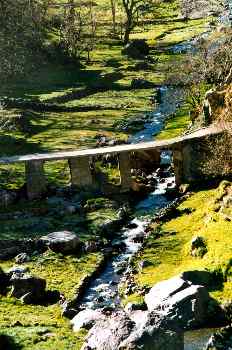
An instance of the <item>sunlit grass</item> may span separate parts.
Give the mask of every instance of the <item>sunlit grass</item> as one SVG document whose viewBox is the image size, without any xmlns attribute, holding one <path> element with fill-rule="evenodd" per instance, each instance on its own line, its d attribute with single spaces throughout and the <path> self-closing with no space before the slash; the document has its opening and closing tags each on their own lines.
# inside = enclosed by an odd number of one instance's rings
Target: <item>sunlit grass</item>
<svg viewBox="0 0 232 350">
<path fill-rule="evenodd" d="M 167 279 L 187 270 L 200 270 L 207 269 L 211 271 L 220 271 L 224 274 L 229 273 L 231 264 L 232 254 L 231 237 L 232 223 L 225 220 L 221 214 L 214 211 L 217 200 L 221 195 L 221 188 L 218 189 L 202 190 L 195 193 L 178 207 L 178 216 L 161 225 L 161 233 L 163 232 L 161 238 L 156 239 L 155 235 L 150 237 L 141 257 L 142 260 L 147 260 L 151 262 L 151 266 L 144 268 L 142 272 L 137 275 L 137 280 L 140 285 L 146 285 L 150 286 L 162 280 Z M 190 244 L 193 237 L 198 235 L 204 237 L 207 243 L 208 252 L 201 258 L 192 257 L 190 253 Z M 224 289 L 213 292 L 212 295 L 220 301 L 232 299 L 232 283 L 229 276 L 227 281 L 224 286 Z M 173 231 L 175 234 L 168 234 Z"/>
</svg>

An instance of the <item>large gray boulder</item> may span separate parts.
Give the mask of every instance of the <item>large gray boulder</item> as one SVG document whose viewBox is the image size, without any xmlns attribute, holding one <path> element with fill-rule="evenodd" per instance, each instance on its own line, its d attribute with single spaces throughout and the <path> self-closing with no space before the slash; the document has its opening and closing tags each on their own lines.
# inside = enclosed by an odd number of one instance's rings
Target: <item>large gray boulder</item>
<svg viewBox="0 0 232 350">
<path fill-rule="evenodd" d="M 117 312 L 114 314 L 112 316 L 103 320 L 99 320 L 93 327 L 90 331 L 88 335 L 85 343 L 80 350 L 114 350 L 119 349 L 120 344 L 127 338 L 128 338 L 135 326 L 135 323 L 123 312 Z"/>
<path fill-rule="evenodd" d="M 209 303 L 211 299 L 205 286 L 190 284 L 192 282 L 186 281 L 179 277 L 174 278 L 161 282 L 155 285 L 145 297 L 145 301 L 150 312 L 154 311 L 155 313 L 160 315 L 161 318 L 168 320 L 169 328 L 174 324 L 178 325 L 182 329 L 191 328 L 203 325 L 207 322 L 209 316 L 208 311 Z"/>
<path fill-rule="evenodd" d="M 120 350 L 138 350 L 136 349 L 145 350 L 184 350 L 184 337 L 182 333 L 177 333 L 173 331 L 169 330 L 160 329 L 153 326 L 149 326 L 136 331 L 131 334 L 131 336 L 121 343 L 119 347 Z"/>
<path fill-rule="evenodd" d="M 13 273 L 13 274 L 10 279 L 10 285 L 12 285 L 11 296 L 16 298 L 20 298 L 25 304 L 37 303 L 42 302 L 46 295 L 45 288 L 46 290 L 46 280 L 43 279 L 35 276 L 33 276 L 30 274 Z"/>
<path fill-rule="evenodd" d="M 40 241 L 43 243 L 52 250 L 57 253 L 67 254 L 76 253 L 80 250 L 80 248 L 81 244 L 79 238 L 75 235 L 77 234 L 67 231 L 61 231 L 57 232 L 54 232 L 40 238 Z"/>
<path fill-rule="evenodd" d="M 156 309 L 159 309 L 160 305 L 165 303 L 170 297 L 187 288 L 190 286 L 190 282 L 186 281 L 178 276 L 178 277 L 171 278 L 171 279 L 159 282 L 152 287 L 148 294 L 145 295 L 145 301 L 147 305 L 149 311 L 152 311 Z"/>
<path fill-rule="evenodd" d="M 96 310 L 89 309 L 85 309 L 85 310 L 79 312 L 71 321 L 71 323 L 73 327 L 73 331 L 76 332 L 77 332 L 82 328 L 90 329 L 96 322 L 96 321 L 103 320 L 104 320 L 105 317 L 100 311 Z"/>
<path fill-rule="evenodd" d="M 184 343 L 183 338 L 183 334 L 170 330 L 159 327 L 159 324 L 147 324 L 147 317 L 143 317 L 143 322 L 139 325 L 131 320 L 125 312 L 122 311 L 113 313 L 110 317 L 96 322 L 94 327 L 90 330 L 86 341 L 81 350 L 133 350 L 137 349 L 150 350 L 183 350 Z"/>
</svg>

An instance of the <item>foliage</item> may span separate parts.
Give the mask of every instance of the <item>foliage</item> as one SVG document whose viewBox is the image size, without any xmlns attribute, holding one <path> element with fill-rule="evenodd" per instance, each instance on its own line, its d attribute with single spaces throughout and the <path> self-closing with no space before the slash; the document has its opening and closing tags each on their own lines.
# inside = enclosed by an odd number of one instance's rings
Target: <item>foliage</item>
<svg viewBox="0 0 232 350">
<path fill-rule="evenodd" d="M 150 0 L 145 0 L 147 1 L 141 0 L 122 0 L 122 3 L 123 7 L 126 17 L 125 23 L 124 44 L 127 44 L 129 40 L 129 36 L 133 28 L 137 25 L 139 18 L 144 12 L 148 12 L 151 8 L 153 4 L 154 3 Z"/>
<path fill-rule="evenodd" d="M 96 27 L 96 23 L 93 5 L 93 2 L 91 1 L 86 5 L 77 5 L 73 0 L 69 0 L 68 4 L 64 7 L 63 12 L 60 29 L 60 45 L 65 51 L 69 57 L 73 59 L 80 58 L 81 52 L 88 52 L 88 61 L 90 60 L 89 53 L 93 50 L 95 39 Z"/>
<path fill-rule="evenodd" d="M 183 17 L 186 19 L 190 18 L 194 16 L 199 16 L 208 15 L 212 13 L 212 12 L 217 14 L 224 10 L 225 8 L 225 1 L 223 0 L 195 0 L 191 1 L 187 0 L 182 0 L 180 2 L 181 4 L 181 8 Z"/>
<path fill-rule="evenodd" d="M 19 0 L 15 1 L 11 0 L 0 0 L 0 21 L 1 25 L 0 30 L 0 54 L 1 58 L 0 65 L 0 72 L 1 82 L 6 81 L 9 77 L 13 77 L 19 74 L 22 74 L 32 66 L 32 61 L 29 59 L 33 54 L 36 58 L 36 53 L 38 54 L 41 44 L 44 20 L 43 13 L 44 15 L 44 3 L 41 3 L 34 0 L 29 1 L 25 0 Z"/>
</svg>

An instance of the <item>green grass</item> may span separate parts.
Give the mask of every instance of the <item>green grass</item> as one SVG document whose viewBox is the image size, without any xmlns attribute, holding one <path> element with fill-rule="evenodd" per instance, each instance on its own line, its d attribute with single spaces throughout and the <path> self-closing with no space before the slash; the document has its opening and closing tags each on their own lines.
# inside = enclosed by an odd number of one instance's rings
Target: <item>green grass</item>
<svg viewBox="0 0 232 350">
<path fill-rule="evenodd" d="M 160 140 L 172 138 L 180 136 L 187 128 L 190 122 L 189 109 L 189 108 L 188 104 L 184 104 L 181 108 L 179 108 L 175 114 L 166 120 L 168 121 L 165 122 L 165 126 L 163 130 L 156 136 L 156 140 Z"/>
<path fill-rule="evenodd" d="M 57 304 L 47 306 L 31 305 L 22 305 L 21 302 L 13 298 L 5 297 L 0 297 L 0 333 L 6 334 L 13 337 L 16 344 L 26 349 L 80 349 L 86 332 L 82 331 L 74 334 L 70 326 L 70 322 L 61 316 L 61 307 Z M 65 295 L 66 299 L 71 299 L 74 295 L 82 278 L 92 273 L 100 262 L 102 258 L 100 254 L 89 254 L 79 258 L 70 256 L 64 257 L 59 256 L 50 252 L 44 254 L 32 262 L 25 264 L 33 274 L 46 279 L 48 290 L 58 290 Z M 9 262 L 0 264 L 5 268 L 12 266 L 13 262 Z"/>
<path fill-rule="evenodd" d="M 69 206 L 70 202 L 58 197 L 51 197 L 48 201 L 46 200 L 35 201 L 31 202 L 25 201 L 8 208 L 6 214 L 4 209 L 0 209 L 1 220 L 1 226 L 0 239 L 12 239 L 37 238 L 50 232 L 68 230 L 75 232 L 82 241 L 85 241 L 91 238 L 99 231 L 98 227 L 104 222 L 109 219 L 115 219 L 117 214 L 117 208 L 113 207 L 114 203 L 110 200 L 105 199 L 105 202 L 108 203 L 108 207 L 103 206 L 93 210 L 87 210 L 82 213 L 69 214 L 67 211 L 67 206 Z M 95 195 L 86 193 L 87 199 L 91 199 Z M 74 196 L 72 203 L 72 206 L 76 204 Z M 80 198 L 81 197 L 77 197 L 77 203 Z M 82 202 L 85 203 L 84 199 Z"/>
<path fill-rule="evenodd" d="M 1 219 L 1 228 L 0 239 L 20 239 L 40 237 L 40 236 L 56 230 L 73 230 L 83 242 L 90 239 L 95 241 L 96 237 L 96 231 L 102 223 L 108 219 L 116 218 L 117 209 L 112 208 L 114 202 L 105 198 L 89 198 L 86 202 L 90 204 L 99 203 L 100 208 L 87 211 L 82 215 L 78 214 L 68 215 L 61 215 L 59 214 L 63 207 L 61 202 L 38 201 L 33 203 L 25 202 L 19 207 L 19 205 L 8 209 L 9 218 Z M 35 305 L 22 305 L 20 300 L 8 297 L 0 297 L 0 333 L 6 334 L 13 337 L 16 344 L 24 349 L 59 349 L 63 350 L 74 349 L 80 349 L 86 332 L 84 331 L 74 334 L 70 326 L 70 322 L 61 316 L 61 307 L 57 304 L 45 306 Z M 28 267 L 32 274 L 46 279 L 47 285 L 47 290 L 58 290 L 69 300 L 73 298 L 83 278 L 88 275 L 92 274 L 101 262 L 103 257 L 102 253 L 94 253 L 82 254 L 79 256 L 65 256 L 48 251 L 43 254 L 34 256 L 31 261 L 24 264 L 23 265 Z M 6 271 L 11 267 L 15 265 L 15 261 L 0 261 L 0 266 Z M 26 216 L 19 219 L 15 219 L 15 215 L 19 215 L 19 210 Z M 102 239 L 101 234 L 98 229 L 98 234 Z M 4 210 L 2 210 L 0 215 L 4 214 Z M 104 205 L 108 207 L 103 208 Z"/>
<path fill-rule="evenodd" d="M 150 112 L 155 108 L 150 101 L 150 97 L 156 93 L 154 89 L 131 90 L 130 85 L 133 78 L 143 78 L 159 85 L 165 81 L 168 67 L 177 61 L 181 62 L 182 55 L 178 54 L 170 54 L 160 51 L 160 47 L 168 47 L 189 37 L 193 37 L 205 30 L 206 21 L 201 20 L 197 21 L 162 23 L 162 19 L 152 24 L 145 24 L 149 32 L 155 31 L 151 38 L 147 37 L 149 43 L 151 47 L 151 56 L 156 57 L 158 62 L 151 64 L 148 70 L 134 71 L 134 65 L 139 62 L 121 55 L 121 44 L 112 40 L 108 44 L 99 43 L 92 56 L 92 63 L 82 69 L 72 66 L 65 66 L 58 64 L 41 66 L 39 70 L 28 77 L 8 86 L 2 94 L 51 103 L 73 109 L 68 112 L 59 112 L 32 113 L 28 110 L 28 115 L 20 127 L 13 131 L 0 131 L 0 156 L 32 153 L 95 147 L 97 135 L 104 135 L 111 138 L 127 139 L 131 132 L 116 129 L 115 125 L 122 121 L 134 118 L 145 113 Z M 24 167 L 19 165 L 1 166 L 0 180 L 1 187 L 20 188 L 24 182 Z M 70 178 L 68 168 L 60 163 L 49 163 L 46 167 L 49 181 L 58 184 L 66 184 Z M 174 120 L 169 121 L 168 131 L 160 137 L 169 137 L 178 135 L 188 125 L 188 119 L 177 114 Z M 83 92 L 85 93 L 84 97 L 77 97 Z M 131 36 L 140 37 L 137 32 Z M 85 111 L 77 110 L 85 106 Z M 100 91 L 96 87 L 100 87 L 104 90 Z M 13 109 L 12 113 L 18 113 Z M 157 38 L 163 35 L 162 39 Z"/>
<path fill-rule="evenodd" d="M 158 60 L 146 70 L 135 70 L 135 65 L 140 61 L 127 58 L 121 54 L 122 45 L 120 41 L 109 38 L 110 23 L 100 27 L 96 46 L 91 56 L 92 62 L 81 68 L 74 65 L 63 65 L 57 62 L 53 63 L 42 62 L 40 67 L 30 75 L 15 82 L 1 89 L 1 94 L 13 97 L 21 97 L 28 100 L 45 102 L 68 108 L 68 112 L 47 112 L 43 113 L 27 111 L 27 115 L 13 131 L 1 131 L 0 136 L 0 156 L 93 147 L 96 143 L 96 135 L 104 135 L 111 138 L 127 139 L 130 133 L 114 128 L 121 120 L 132 119 L 154 109 L 149 98 L 156 93 L 154 89 L 131 90 L 130 84 L 133 78 L 143 78 L 159 85 L 166 80 L 167 67 L 178 60 L 181 64 L 182 55 L 170 53 L 164 50 L 177 43 L 194 37 L 205 30 L 207 21 L 201 20 L 184 22 L 177 20 L 178 12 L 178 1 L 166 4 L 161 4 L 154 13 L 150 12 L 133 32 L 131 38 L 145 38 L 151 47 L 151 56 Z M 21 305 L 19 300 L 3 296 L 0 301 L 0 332 L 12 336 L 16 344 L 25 349 L 41 350 L 45 349 L 76 350 L 80 349 L 85 335 L 85 331 L 75 334 L 71 331 L 69 321 L 62 318 L 59 305 L 39 306 Z M 53 205 L 46 201 L 30 203 L 23 202 L 7 211 L 11 217 L 1 219 L 1 239 L 10 239 L 34 238 L 55 230 L 69 229 L 75 232 L 83 241 L 95 238 L 97 229 L 104 220 L 116 217 L 116 210 L 109 207 L 87 212 L 83 215 L 61 215 L 62 206 Z M 59 289 L 68 299 L 73 296 L 76 288 L 84 276 L 94 271 L 101 258 L 101 254 L 89 254 L 79 257 L 63 257 L 50 253 L 37 257 L 34 261 L 27 264 L 34 274 L 46 278 L 48 289 Z M 150 271 L 146 269 L 138 278 L 139 283 L 150 284 L 169 275 L 167 271 L 171 268 L 170 274 L 178 270 L 180 261 L 179 253 L 191 235 L 189 227 L 184 234 L 180 228 L 180 238 L 164 238 L 159 242 L 160 246 L 144 250 L 144 256 L 152 260 L 154 264 Z M 21 164 L 1 167 L 0 175 L 0 187 L 19 188 L 24 184 L 24 168 Z M 45 163 L 45 171 L 50 184 L 65 186 L 71 180 L 66 162 Z M 181 111 L 172 119 L 167 122 L 166 129 L 159 137 L 173 137 L 181 133 L 188 122 L 186 114 Z M 100 0 L 98 12 L 102 21 L 109 20 L 110 9 L 106 0 Z M 118 169 L 104 169 L 111 182 L 118 180 Z M 15 220 L 18 211 L 34 214 Z M 6 269 L 14 264 L 11 260 L 0 264 Z M 56 40 L 55 34 L 51 33 L 50 40 Z M 166 276 L 161 267 L 164 262 Z M 22 111 L 12 110 L 12 115 Z M 195 204 L 201 203 L 201 196 Z M 192 223 L 198 222 L 196 217 Z M 135 296 L 139 302 L 141 297 Z M 228 284 L 227 289 L 229 294 L 230 288 Z M 193 224 L 193 231 L 197 228 Z"/>
<path fill-rule="evenodd" d="M 155 89 L 131 90 L 130 85 L 132 78 L 143 78 L 158 84 L 162 84 L 166 78 L 166 72 L 167 66 L 182 58 L 179 54 L 167 54 L 159 50 L 160 46 L 166 47 L 190 38 L 204 31 L 207 23 L 204 19 L 185 22 L 181 21 L 172 21 L 172 16 L 177 16 L 173 12 L 176 8 L 173 3 L 170 8 L 160 6 L 161 18 L 151 24 L 147 24 L 145 18 L 143 28 L 136 28 L 130 38 L 146 38 L 151 47 L 151 56 L 157 57 L 158 62 L 151 64 L 148 70 L 135 71 L 133 66 L 140 61 L 127 58 L 121 54 L 122 46 L 119 41 L 104 38 L 97 46 L 92 54 L 92 63 L 87 65 L 82 69 L 72 66 L 64 66 L 60 64 L 46 64 L 28 77 L 8 86 L 2 93 L 12 96 L 38 100 L 72 108 L 73 112 L 36 113 L 27 119 L 27 128 L 29 132 L 21 129 L 16 132 L 4 132 L 0 155 L 30 153 L 32 152 L 94 147 L 96 135 L 103 134 L 110 137 L 127 138 L 129 133 L 115 130 L 115 123 L 121 120 L 130 119 L 155 109 L 150 103 L 149 97 L 155 94 Z M 78 111 L 78 107 L 86 107 L 86 111 Z M 78 95 L 83 92 L 87 93 L 83 98 Z M 100 92 L 96 87 L 104 89 Z M 11 148 L 7 147 L 11 141 Z"/>
<path fill-rule="evenodd" d="M 232 296 L 232 283 L 230 274 L 230 270 L 232 258 L 231 235 L 232 223 L 225 220 L 222 214 L 214 211 L 222 194 L 223 183 L 218 189 L 201 190 L 194 193 L 178 207 L 178 213 L 177 217 L 161 225 L 160 229 L 161 237 L 156 239 L 157 224 L 153 224 L 154 233 L 150 237 L 140 259 L 150 261 L 151 265 L 145 268 L 137 276 L 137 282 L 141 285 L 146 285 L 151 286 L 158 282 L 172 277 L 184 271 L 196 269 L 199 270 L 208 269 L 211 271 L 221 271 L 227 279 L 222 289 L 214 291 L 210 294 L 219 301 L 231 300 Z M 198 235 L 203 236 L 207 243 L 208 252 L 201 258 L 192 257 L 190 253 L 190 244 L 193 237 Z M 133 294 L 129 299 L 133 301 Z M 175 231 L 175 234 L 168 234 Z"/>
</svg>

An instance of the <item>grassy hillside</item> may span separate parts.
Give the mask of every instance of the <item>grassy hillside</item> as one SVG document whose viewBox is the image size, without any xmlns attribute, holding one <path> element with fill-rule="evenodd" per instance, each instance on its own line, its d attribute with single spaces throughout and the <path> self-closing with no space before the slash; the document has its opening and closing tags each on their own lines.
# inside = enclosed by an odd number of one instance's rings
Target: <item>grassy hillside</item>
<svg viewBox="0 0 232 350">
<path fill-rule="evenodd" d="M 162 84 L 166 78 L 167 71 L 173 62 L 181 61 L 182 54 L 175 54 L 168 50 L 173 45 L 192 38 L 206 30 L 207 26 L 207 20 L 195 20 L 183 21 L 178 19 L 178 9 L 177 2 L 167 4 L 160 2 L 155 13 L 149 13 L 140 23 L 139 27 L 132 33 L 131 38 L 146 38 L 151 50 L 150 56 L 153 60 L 143 69 L 143 60 L 130 59 L 121 54 L 122 45 L 120 41 L 107 36 L 105 31 L 109 31 L 110 25 L 109 17 L 103 16 L 104 25 L 100 26 L 96 46 L 91 56 L 91 63 L 84 63 L 83 68 L 73 65 L 64 65 L 57 61 L 53 63 L 41 63 L 41 67 L 27 77 L 7 86 L 1 93 L 5 95 L 17 98 L 23 98 L 30 101 L 39 101 L 53 104 L 63 108 L 63 112 L 39 112 L 32 110 L 11 110 L 9 113 L 23 115 L 16 123 L 12 131 L 4 130 L 0 133 L 0 156 L 38 152 L 93 147 L 96 143 L 96 137 L 101 134 L 110 138 L 125 139 L 131 134 L 131 130 L 125 130 L 120 127 L 121 122 L 151 113 L 155 107 L 150 98 L 156 94 L 155 89 L 131 89 L 131 81 L 136 78 L 144 78 L 157 85 Z M 18 165 L 10 167 L 1 167 L 0 181 L 2 186 L 17 188 L 24 183 L 24 168 Z M 66 163 L 51 163 L 46 168 L 48 178 L 52 181 L 69 182 L 69 175 Z M 163 134 L 164 137 L 178 134 L 183 131 L 188 122 L 188 114 L 178 116 L 178 123 L 173 122 L 169 135 Z M 99 6 L 99 16 L 104 13 L 106 4 L 102 1 Z"/>
</svg>

